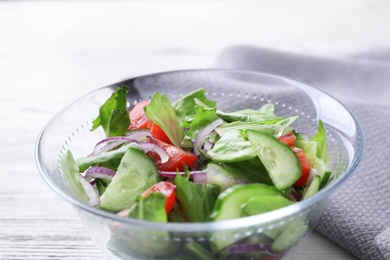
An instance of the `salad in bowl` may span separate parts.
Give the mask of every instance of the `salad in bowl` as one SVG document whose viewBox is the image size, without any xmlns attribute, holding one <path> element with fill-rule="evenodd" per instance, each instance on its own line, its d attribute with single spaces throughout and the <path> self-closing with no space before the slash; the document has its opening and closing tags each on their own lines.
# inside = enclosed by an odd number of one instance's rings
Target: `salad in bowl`
<svg viewBox="0 0 390 260">
<path fill-rule="evenodd" d="M 86 96 L 95 109 L 92 118 L 74 129 L 59 150 L 55 171 L 41 170 L 50 185 L 74 205 L 84 226 L 107 254 L 127 259 L 280 259 L 286 256 L 314 225 L 320 216 L 330 192 L 346 178 L 358 164 L 363 149 L 362 132 L 356 118 L 339 103 L 338 117 L 345 116 L 340 122 L 347 119 L 355 123 L 355 133 L 351 132 L 325 112 L 314 98 L 325 97 L 336 104 L 333 98 L 311 87 L 275 76 L 257 73 L 223 70 L 208 71 L 197 70 L 155 74 L 118 83 Z M 45 130 L 41 135 L 37 153 L 38 164 L 44 165 L 42 146 L 45 136 Z M 75 111 L 86 103 L 81 99 L 69 107 Z M 69 116 L 72 111 L 63 111 L 58 118 Z M 88 105 L 88 113 L 93 111 Z"/>
</svg>

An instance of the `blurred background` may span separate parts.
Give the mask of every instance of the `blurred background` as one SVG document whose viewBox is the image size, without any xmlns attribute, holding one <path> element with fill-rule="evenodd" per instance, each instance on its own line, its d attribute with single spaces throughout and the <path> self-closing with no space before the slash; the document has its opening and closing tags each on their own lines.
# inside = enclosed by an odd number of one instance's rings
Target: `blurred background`
<svg viewBox="0 0 390 260">
<path fill-rule="evenodd" d="M 77 255 L 79 259 L 100 256 L 79 223 L 71 207 L 50 190 L 39 176 L 34 161 L 34 146 L 39 133 L 47 121 L 66 105 L 81 96 L 95 89 L 134 76 L 170 70 L 211 67 L 216 58 L 224 49 L 233 45 L 244 44 L 291 52 L 327 56 L 336 56 L 373 51 L 390 46 L 390 0 L 331 0 L 323 1 L 301 0 L 202 0 L 192 1 L 188 0 L 70 1 L 13 1 L 0 1 L 0 133 L 3 137 L 0 155 L 2 162 L 0 200 L 0 255 L 17 258 L 42 259 L 51 256 Z M 303 252 L 297 256 L 301 259 L 328 259 L 332 257 L 347 259 L 348 254 L 315 233 L 312 240 L 308 240 Z M 78 241 L 76 246 L 75 233 Z"/>
<path fill-rule="evenodd" d="M 348 53 L 386 46 L 390 45 L 390 2 L 386 0 L 346 0 L 342 1 L 278 0 L 204 0 L 192 1 L 188 0 L 70 1 L 0 1 L 0 65 L 2 90 L 11 84 L 27 92 L 33 86 L 48 94 L 55 84 L 74 97 L 101 86 L 132 76 L 159 71 L 189 68 L 209 67 L 220 52 L 228 46 L 239 44 L 249 44 L 277 49 L 299 52 L 333 55 Z M 57 87 L 55 93 L 59 94 Z"/>
</svg>

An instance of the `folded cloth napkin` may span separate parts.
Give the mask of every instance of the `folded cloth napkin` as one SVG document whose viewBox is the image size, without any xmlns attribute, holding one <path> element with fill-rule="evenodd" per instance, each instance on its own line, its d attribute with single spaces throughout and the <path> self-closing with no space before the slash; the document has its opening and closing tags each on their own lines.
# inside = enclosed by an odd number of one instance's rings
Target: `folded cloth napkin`
<svg viewBox="0 0 390 260">
<path fill-rule="evenodd" d="M 328 57 L 299 54 L 260 48 L 253 46 L 232 46 L 223 51 L 218 57 L 212 67 L 258 71 L 280 75 L 314 86 L 330 94 L 350 108 L 362 124 L 366 134 L 366 146 L 363 159 L 356 171 L 345 183 L 332 194 L 327 204 L 325 211 L 318 224 L 316 230 L 343 247 L 360 259 L 390 259 L 390 49 L 345 57 Z"/>
</svg>

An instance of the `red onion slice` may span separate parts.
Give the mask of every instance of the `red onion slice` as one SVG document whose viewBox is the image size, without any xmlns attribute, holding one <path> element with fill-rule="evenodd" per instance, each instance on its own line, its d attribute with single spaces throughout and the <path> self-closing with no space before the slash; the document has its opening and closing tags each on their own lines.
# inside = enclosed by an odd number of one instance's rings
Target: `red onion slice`
<svg viewBox="0 0 390 260">
<path fill-rule="evenodd" d="M 279 256 L 279 254 L 273 253 L 269 244 L 233 244 L 235 245 L 231 245 L 228 249 L 228 253 L 231 254 L 238 254 L 254 252 L 258 252 L 266 254 L 273 256 Z"/>
<path fill-rule="evenodd" d="M 190 179 L 192 179 L 194 183 L 197 183 L 202 184 L 207 183 L 207 175 L 206 171 L 190 171 Z M 175 178 L 177 174 L 181 174 L 179 175 L 184 176 L 187 174 L 184 172 L 175 172 L 159 171 L 159 174 L 164 177 L 171 178 Z"/>
<path fill-rule="evenodd" d="M 96 189 L 81 175 L 80 176 L 80 183 L 82 184 L 83 188 L 89 199 L 87 205 L 94 207 L 99 205 L 100 201 L 99 195 Z"/>
<path fill-rule="evenodd" d="M 92 166 L 86 171 L 84 176 L 87 181 L 91 182 L 92 179 L 99 178 L 109 180 L 111 181 L 113 177 L 114 175 L 115 177 L 116 172 L 108 168 L 99 166 Z"/>
<path fill-rule="evenodd" d="M 118 136 L 106 138 L 97 143 L 91 156 L 96 156 L 114 148 L 126 142 L 135 142 L 140 143 L 147 142 L 154 139 L 152 135 L 149 130 L 138 130 L 130 133 L 129 135 L 125 136 Z"/>
<path fill-rule="evenodd" d="M 154 152 L 158 154 L 160 158 L 162 164 L 168 161 L 169 157 L 169 156 L 165 150 L 161 147 L 155 143 L 138 143 L 138 144 L 142 150 L 143 149 L 145 152 Z"/>
<path fill-rule="evenodd" d="M 198 156 L 200 155 L 200 151 L 202 148 L 203 143 L 207 136 L 212 132 L 213 132 L 216 127 L 223 123 L 223 120 L 219 118 L 214 121 L 201 130 L 200 130 L 195 139 L 194 144 L 194 153 L 197 157 Z"/>
</svg>

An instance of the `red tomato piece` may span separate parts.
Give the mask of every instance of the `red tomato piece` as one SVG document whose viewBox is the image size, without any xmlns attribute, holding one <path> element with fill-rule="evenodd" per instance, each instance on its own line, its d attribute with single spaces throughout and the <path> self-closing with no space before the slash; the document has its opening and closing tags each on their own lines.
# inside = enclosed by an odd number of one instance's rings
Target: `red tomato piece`
<svg viewBox="0 0 390 260">
<path fill-rule="evenodd" d="M 151 134 L 156 138 L 157 138 L 167 143 L 171 144 L 171 142 L 169 138 L 161 128 L 156 124 L 151 121 L 146 115 L 144 109 L 144 107 L 150 103 L 150 100 L 145 100 L 137 103 L 130 112 L 130 125 L 128 129 L 129 130 L 134 130 L 142 128 L 143 129 L 150 129 Z"/>
<path fill-rule="evenodd" d="M 302 174 L 300 178 L 294 183 L 294 186 L 298 186 L 300 187 L 304 186 L 308 179 L 310 174 L 310 169 L 311 171 L 312 167 L 303 150 L 295 147 L 292 148 L 297 155 L 302 169 Z"/>
<path fill-rule="evenodd" d="M 155 184 L 145 191 L 142 194 L 143 197 L 147 197 L 150 193 L 155 192 L 159 192 L 163 194 L 166 198 L 165 209 L 167 213 L 168 214 L 169 214 L 173 207 L 176 199 L 176 195 L 175 186 L 173 183 L 169 182 L 162 181 Z"/>
<path fill-rule="evenodd" d="M 288 133 L 279 137 L 278 140 L 283 143 L 287 145 L 292 147 L 293 146 L 294 146 L 296 141 L 296 137 L 294 133 L 293 132 L 289 132 L 291 133 Z"/>
<path fill-rule="evenodd" d="M 186 151 L 180 148 L 170 144 L 164 142 L 160 140 L 156 139 L 156 143 L 160 146 L 165 150 L 169 157 L 168 161 L 164 163 L 161 163 L 160 158 L 157 156 L 152 155 L 152 157 L 156 163 L 157 166 L 160 171 L 184 171 L 184 168 L 183 163 L 188 166 L 187 167 L 191 168 L 195 166 L 197 162 L 197 158 L 196 155 L 188 151 Z"/>
<path fill-rule="evenodd" d="M 153 136 L 158 139 L 169 144 L 171 144 L 171 142 L 169 138 L 165 133 L 157 124 L 153 123 L 152 124 L 151 128 L 150 126 L 150 131 Z"/>
<path fill-rule="evenodd" d="M 144 107 L 150 103 L 150 100 L 146 100 L 138 102 L 135 106 L 134 106 L 130 112 L 130 123 L 129 130 L 133 130 L 143 128 L 148 128 L 152 125 L 152 121 L 148 118 L 147 118 L 145 114 Z"/>
</svg>

